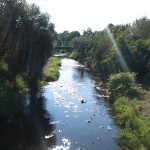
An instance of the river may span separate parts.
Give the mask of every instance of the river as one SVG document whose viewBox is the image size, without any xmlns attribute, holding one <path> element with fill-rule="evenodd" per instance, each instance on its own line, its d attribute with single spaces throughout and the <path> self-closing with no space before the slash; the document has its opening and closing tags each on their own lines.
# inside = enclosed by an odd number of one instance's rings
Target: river
<svg viewBox="0 0 150 150">
<path fill-rule="evenodd" d="M 27 97 L 26 102 L 26 111 L 23 113 L 27 114 L 21 119 L 18 124 L 15 122 L 13 127 L 11 124 L 11 127 L 7 126 L 0 130 L 1 134 L 0 143 L 2 147 L 11 149 L 12 148 L 36 149 L 53 150 L 118 150 L 118 144 L 116 138 L 117 130 L 117 126 L 114 119 L 110 106 L 103 94 L 102 94 L 100 86 L 101 84 L 99 80 L 92 73 L 77 62 L 71 59 L 63 58 L 62 63 L 60 70 L 60 75 L 59 80 L 55 82 L 51 82 L 46 86 L 42 90 L 38 95 L 35 101 L 30 102 L 30 96 Z"/>
</svg>

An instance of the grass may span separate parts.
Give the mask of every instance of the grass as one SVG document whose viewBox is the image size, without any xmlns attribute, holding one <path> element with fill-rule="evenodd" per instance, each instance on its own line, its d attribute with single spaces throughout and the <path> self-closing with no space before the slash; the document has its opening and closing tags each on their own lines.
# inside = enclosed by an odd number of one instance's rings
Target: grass
<svg viewBox="0 0 150 150">
<path fill-rule="evenodd" d="M 72 52 L 69 56 L 70 59 L 75 59 L 76 61 L 79 56 L 79 52 L 76 50 Z"/>
<path fill-rule="evenodd" d="M 109 94 L 115 95 L 113 97 L 114 103 L 113 105 L 117 115 L 117 120 L 121 126 L 122 127 L 118 135 L 118 140 L 123 150 L 150 150 L 150 89 L 149 82 L 145 82 L 150 80 L 148 80 L 148 78 L 144 79 L 141 85 L 141 88 L 134 88 L 137 89 L 137 93 L 136 95 L 134 91 L 131 97 L 130 91 L 133 89 L 132 86 L 133 85 L 128 83 L 134 83 L 133 87 L 138 87 L 134 78 L 133 79 L 129 76 L 128 76 L 130 80 L 128 80 L 121 75 L 123 74 L 117 74 L 115 75 L 111 75 L 111 78 L 109 78 L 108 87 Z M 131 80 L 132 82 L 129 81 Z M 118 94 L 115 93 L 120 93 Z M 141 99 L 139 100 L 136 99 Z"/>
<path fill-rule="evenodd" d="M 143 94 L 142 98 L 143 96 L 141 103 L 141 114 L 146 117 L 150 118 L 150 90 L 147 90 L 143 89 Z"/>
<path fill-rule="evenodd" d="M 141 84 L 142 87 L 141 94 L 142 92 L 141 97 L 141 115 L 145 116 L 146 117 L 150 118 L 150 75 L 145 76 L 142 80 L 139 81 L 140 85 Z"/>
<path fill-rule="evenodd" d="M 51 57 L 48 62 L 47 64 L 44 68 L 43 73 L 43 77 L 41 81 L 39 82 L 39 86 L 41 87 L 46 85 L 48 83 L 46 82 L 54 81 L 58 80 L 59 76 L 59 67 L 61 64 L 60 59 L 56 57 Z M 30 87 L 28 85 L 27 82 L 20 76 L 18 76 L 16 79 L 16 83 L 18 88 L 22 91 Z"/>
<path fill-rule="evenodd" d="M 54 57 L 50 58 L 50 59 L 44 69 L 43 74 L 43 78 L 42 82 L 47 82 L 54 81 L 58 80 L 59 76 L 59 67 L 61 64 L 60 59 L 55 57 Z"/>
<path fill-rule="evenodd" d="M 139 110 L 140 104 L 138 100 L 130 100 L 129 98 L 125 97 L 120 97 L 115 101 L 114 105 L 115 111 L 116 109 L 118 121 L 122 124 L 122 128 L 119 132 L 118 136 L 119 142 L 121 146 L 124 150 L 149 150 L 150 148 L 150 121 L 149 119 L 144 117 L 141 114 L 140 116 Z"/>
</svg>

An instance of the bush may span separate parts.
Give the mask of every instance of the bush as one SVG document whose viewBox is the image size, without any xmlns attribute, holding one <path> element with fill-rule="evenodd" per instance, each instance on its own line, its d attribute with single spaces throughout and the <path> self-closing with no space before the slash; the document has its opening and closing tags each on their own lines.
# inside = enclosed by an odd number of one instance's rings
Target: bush
<svg viewBox="0 0 150 150">
<path fill-rule="evenodd" d="M 134 100 L 130 101 L 130 99 L 126 97 L 121 97 L 117 99 L 114 104 L 115 109 L 118 115 L 117 115 L 119 120 L 120 120 L 123 125 L 125 126 L 125 125 L 128 121 L 129 120 L 137 116 L 138 116 L 138 114 L 139 104 L 137 100 Z"/>
<path fill-rule="evenodd" d="M 4 120 L 12 117 L 16 114 L 20 113 L 23 109 L 23 97 L 19 92 L 18 90 L 14 89 L 5 89 L 7 88 L 3 89 L 4 90 L 0 92 L 0 121 L 4 119 Z"/>
<path fill-rule="evenodd" d="M 126 96 L 131 97 L 136 96 L 139 90 L 139 88 L 136 84 L 135 82 L 135 78 L 136 74 L 134 73 L 124 72 L 126 73 L 121 73 L 110 75 L 109 79 L 108 80 L 108 90 L 110 97 L 111 98 L 115 98 L 115 99 L 122 96 Z"/>
<path fill-rule="evenodd" d="M 120 97 L 115 101 L 114 106 L 117 113 L 117 116 L 119 120 L 122 124 L 122 128 L 123 127 L 125 128 L 119 132 L 119 139 L 120 145 L 126 149 L 139 150 L 149 150 L 150 148 L 150 121 L 147 119 L 140 116 L 138 111 L 139 109 L 139 101 L 135 100 L 130 100 L 129 98 L 125 97 Z"/>
<path fill-rule="evenodd" d="M 80 53 L 76 50 L 74 50 L 69 56 L 70 59 L 73 59 L 78 60 L 79 56 Z"/>
<path fill-rule="evenodd" d="M 120 131 L 118 137 L 119 135 L 119 141 L 121 145 L 122 146 L 126 148 L 124 149 L 135 150 L 139 150 L 139 148 L 141 145 L 141 143 L 139 139 L 129 130 L 127 129 L 122 130 Z"/>
</svg>

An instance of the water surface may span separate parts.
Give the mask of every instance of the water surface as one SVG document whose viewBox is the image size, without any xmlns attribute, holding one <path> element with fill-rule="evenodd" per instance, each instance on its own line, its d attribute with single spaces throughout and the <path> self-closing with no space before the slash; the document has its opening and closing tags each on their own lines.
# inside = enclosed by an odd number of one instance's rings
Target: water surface
<svg viewBox="0 0 150 150">
<path fill-rule="evenodd" d="M 70 59 L 62 59 L 62 65 L 60 69 L 60 77 L 58 81 L 49 83 L 49 85 L 44 88 L 44 95 L 46 99 L 45 108 L 53 117 L 53 121 L 49 123 L 55 125 L 54 135 L 56 139 L 55 148 L 53 149 L 58 149 L 65 144 L 68 149 L 75 149 L 79 148 L 87 150 L 117 150 L 116 134 L 117 130 L 113 117 L 111 114 L 111 109 L 105 99 L 103 98 L 104 96 L 100 91 L 100 82 L 96 81 L 94 75 L 89 71 L 88 71 L 75 61 Z"/>
<path fill-rule="evenodd" d="M 100 82 L 90 71 L 86 69 L 75 61 L 70 59 L 62 58 L 62 65 L 60 69 L 60 76 L 59 80 L 55 82 L 51 82 L 46 86 L 35 96 L 27 95 L 25 109 L 23 113 L 18 116 L 9 120 L 5 125 L 0 125 L 0 149 L 10 149 L 49 150 L 106 150 L 118 150 L 118 145 L 116 139 L 117 127 L 114 120 L 112 115 L 112 111 L 107 101 L 101 91 Z"/>
</svg>

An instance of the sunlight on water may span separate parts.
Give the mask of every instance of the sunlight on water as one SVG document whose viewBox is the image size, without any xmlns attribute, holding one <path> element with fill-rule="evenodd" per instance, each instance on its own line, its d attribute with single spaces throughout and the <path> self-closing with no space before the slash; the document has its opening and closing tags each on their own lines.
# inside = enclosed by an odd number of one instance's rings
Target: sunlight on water
<svg viewBox="0 0 150 150">
<path fill-rule="evenodd" d="M 60 70 L 60 77 L 58 81 L 53 82 L 49 82 L 43 89 L 45 91 L 44 95 L 46 100 L 46 110 L 52 115 L 53 119 L 49 121 L 49 125 L 54 125 L 54 131 L 48 132 L 44 135 L 45 139 L 47 142 L 55 140 L 55 144 L 47 145 L 48 150 L 93 150 L 99 150 L 99 147 L 103 147 L 103 150 L 113 149 L 117 149 L 118 145 L 116 139 L 117 127 L 115 123 L 111 114 L 111 110 L 110 106 L 106 103 L 104 97 L 108 97 L 107 94 L 104 95 L 100 81 L 94 80 L 93 75 L 88 71 L 83 69 L 81 65 L 77 62 L 73 60 L 64 58 L 62 60 L 62 64 Z"/>
<path fill-rule="evenodd" d="M 70 139 L 64 138 L 62 140 L 63 145 L 57 146 L 56 147 L 51 149 L 52 148 L 48 148 L 48 150 L 71 150 L 70 145 L 71 147 L 71 142 L 68 140 Z M 76 150 L 80 150 L 81 148 L 76 148 L 78 149 L 74 149 Z M 82 150 L 83 150 L 84 149 L 82 149 Z"/>
<path fill-rule="evenodd" d="M 68 139 L 64 138 L 62 140 L 63 145 L 57 146 L 55 148 L 51 149 L 52 150 L 70 150 L 70 147 L 71 143 Z M 50 149 L 48 147 L 48 150 L 50 150 Z"/>
<path fill-rule="evenodd" d="M 109 28 L 106 28 L 106 31 L 113 44 L 115 48 L 116 54 L 117 52 L 118 59 L 123 70 L 127 72 L 130 72 L 129 67 L 128 68 L 127 64 L 124 59 L 121 53 L 115 40 Z"/>
</svg>

